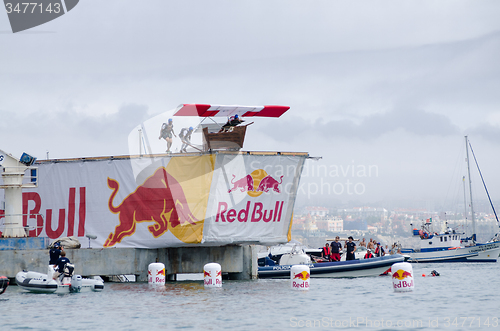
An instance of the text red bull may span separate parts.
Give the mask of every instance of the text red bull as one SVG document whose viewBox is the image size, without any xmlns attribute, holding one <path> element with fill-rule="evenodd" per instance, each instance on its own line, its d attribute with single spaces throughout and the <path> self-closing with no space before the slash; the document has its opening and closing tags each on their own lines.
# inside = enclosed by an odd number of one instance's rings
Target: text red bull
<svg viewBox="0 0 500 331">
<path fill-rule="evenodd" d="M 280 222 L 281 218 L 284 201 L 276 201 L 275 205 L 273 209 L 264 209 L 264 204 L 260 202 L 256 202 L 252 203 L 249 200 L 246 204 L 246 207 L 238 211 L 235 209 L 228 209 L 228 204 L 225 202 L 219 202 L 216 217 L 216 222 L 234 222 L 236 219 L 240 222 L 246 222 L 250 220 L 250 222 L 257 222 L 261 221 L 268 222 Z"/>
</svg>

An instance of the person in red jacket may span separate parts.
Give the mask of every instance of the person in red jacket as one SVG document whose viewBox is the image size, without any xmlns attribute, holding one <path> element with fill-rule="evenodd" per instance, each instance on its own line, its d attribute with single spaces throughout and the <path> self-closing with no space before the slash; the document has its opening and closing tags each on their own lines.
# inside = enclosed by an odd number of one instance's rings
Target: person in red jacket
<svg viewBox="0 0 500 331">
<path fill-rule="evenodd" d="M 326 243 L 322 250 L 322 258 L 326 259 L 326 260 L 330 261 L 331 251 L 328 243 Z"/>
<path fill-rule="evenodd" d="M 365 254 L 364 259 L 372 258 L 374 257 L 371 251 L 372 250 L 367 250 L 367 253 Z"/>
</svg>

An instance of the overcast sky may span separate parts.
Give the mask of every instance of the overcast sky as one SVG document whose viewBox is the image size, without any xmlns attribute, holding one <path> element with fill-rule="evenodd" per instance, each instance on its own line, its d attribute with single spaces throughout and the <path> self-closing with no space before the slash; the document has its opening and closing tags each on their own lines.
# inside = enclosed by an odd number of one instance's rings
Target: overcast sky
<svg viewBox="0 0 500 331">
<path fill-rule="evenodd" d="M 39 158 L 61 158 L 128 154 L 127 138 L 132 129 L 141 122 L 184 103 L 260 105 L 270 104 L 287 105 L 292 108 L 278 120 L 259 121 L 249 128 L 245 150 L 302 151 L 324 158 L 317 162 L 309 161 L 298 203 L 344 201 L 359 201 L 360 205 L 384 200 L 443 201 L 456 193 L 450 191 L 465 173 L 455 170 L 463 166 L 464 134 L 469 136 L 493 199 L 500 200 L 500 26 L 500 1 L 333 1 L 248 1 L 82 0 L 72 11 L 53 21 L 26 31 L 12 34 L 6 12 L 0 12 L 0 148 L 17 156 L 25 151 Z M 318 177 L 314 167 L 330 171 Z"/>
</svg>

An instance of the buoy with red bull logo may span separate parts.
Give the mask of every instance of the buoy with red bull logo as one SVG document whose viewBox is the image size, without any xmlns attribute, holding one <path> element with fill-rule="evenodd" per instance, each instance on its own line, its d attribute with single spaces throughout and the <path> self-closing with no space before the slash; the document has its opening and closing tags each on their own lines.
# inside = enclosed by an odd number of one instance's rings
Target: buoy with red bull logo
<svg viewBox="0 0 500 331">
<path fill-rule="evenodd" d="M 291 287 L 292 289 L 303 290 L 309 290 L 310 268 L 306 265 L 293 265 L 290 270 Z"/>
<path fill-rule="evenodd" d="M 392 275 L 393 287 L 395 292 L 406 292 L 414 290 L 414 282 L 412 266 L 409 262 L 401 262 L 400 263 L 396 263 L 392 265 L 391 269 Z"/>
<path fill-rule="evenodd" d="M 209 263 L 204 265 L 204 286 L 207 287 L 222 287 L 222 282 L 221 265 L 217 263 Z"/>
<path fill-rule="evenodd" d="M 165 269 L 165 265 L 162 263 L 150 263 L 148 267 L 148 284 L 153 285 L 165 286 L 165 276 L 166 272 Z"/>
</svg>

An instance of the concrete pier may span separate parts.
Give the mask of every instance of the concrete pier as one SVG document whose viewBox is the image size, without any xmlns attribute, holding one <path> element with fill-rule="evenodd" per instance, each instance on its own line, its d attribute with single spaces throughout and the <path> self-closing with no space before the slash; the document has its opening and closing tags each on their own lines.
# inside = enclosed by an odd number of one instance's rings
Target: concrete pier
<svg viewBox="0 0 500 331">
<path fill-rule="evenodd" d="M 65 249 L 67 256 L 75 266 L 75 273 L 87 277 L 97 275 L 101 276 L 124 275 L 136 275 L 137 281 L 147 281 L 148 264 L 155 262 L 164 263 L 168 280 L 175 280 L 176 274 L 197 273 L 203 273 L 203 266 L 210 262 L 216 262 L 221 265 L 223 274 L 228 279 L 236 279 L 247 280 L 257 278 L 257 256 L 255 247 L 251 245 L 230 245 L 226 246 L 166 248 L 156 249 L 121 248 L 91 249 L 82 248 L 78 249 Z M 49 259 L 49 249 L 43 250 L 8 250 L 0 251 L 0 274 L 13 279 L 19 271 L 26 270 L 35 271 L 46 273 Z"/>
</svg>

